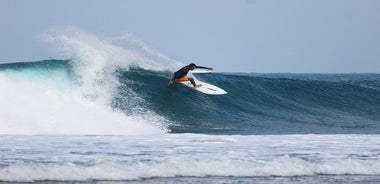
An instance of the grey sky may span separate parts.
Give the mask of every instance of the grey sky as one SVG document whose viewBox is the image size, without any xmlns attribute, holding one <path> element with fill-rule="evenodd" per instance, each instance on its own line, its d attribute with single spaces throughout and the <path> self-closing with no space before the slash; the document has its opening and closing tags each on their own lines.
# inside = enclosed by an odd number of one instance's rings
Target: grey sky
<svg viewBox="0 0 380 184">
<path fill-rule="evenodd" d="M 380 72 L 380 0 L 178 0 L 25 0 L 0 0 L 0 63 L 27 61 L 35 61 L 55 57 L 49 48 L 49 44 L 41 40 L 41 35 L 53 27 L 68 26 L 73 26 L 96 35 L 107 36 L 119 36 L 129 33 L 147 44 L 152 48 L 173 59 L 183 62 L 195 62 L 200 65 L 212 66 L 219 71 L 242 72 L 299 72 L 303 73 L 314 72 Z"/>
</svg>

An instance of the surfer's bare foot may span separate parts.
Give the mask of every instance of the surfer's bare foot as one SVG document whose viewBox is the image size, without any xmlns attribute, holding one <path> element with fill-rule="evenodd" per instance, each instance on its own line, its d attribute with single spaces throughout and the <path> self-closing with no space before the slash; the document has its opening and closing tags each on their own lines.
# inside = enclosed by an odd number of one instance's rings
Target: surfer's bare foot
<svg viewBox="0 0 380 184">
<path fill-rule="evenodd" d="M 203 86 L 201 85 L 203 84 L 198 84 L 193 87 L 197 88 Z"/>
</svg>

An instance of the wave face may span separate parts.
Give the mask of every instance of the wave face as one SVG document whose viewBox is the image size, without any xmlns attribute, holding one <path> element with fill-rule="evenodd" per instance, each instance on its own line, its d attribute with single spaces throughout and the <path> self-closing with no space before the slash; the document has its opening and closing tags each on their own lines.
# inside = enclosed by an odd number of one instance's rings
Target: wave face
<svg viewBox="0 0 380 184">
<path fill-rule="evenodd" d="M 164 85 L 167 80 L 169 74 L 147 71 L 139 69 L 134 69 L 128 72 L 124 72 L 119 79 L 121 83 L 131 86 L 135 91 L 139 91 L 149 103 L 147 107 L 177 123 L 170 126 L 171 132 L 181 133 L 188 132 L 194 133 L 231 134 L 268 134 L 321 133 L 325 134 L 338 133 L 379 133 L 380 107 L 380 74 L 326 74 L 303 74 L 217 74 L 194 74 L 199 79 L 217 85 L 228 91 L 228 95 L 218 96 L 210 96 L 195 92 L 181 85 L 170 87 Z M 133 79 L 131 83 L 127 81 Z"/>
<path fill-rule="evenodd" d="M 122 134 L 130 131 L 119 129 L 127 122 L 135 121 L 135 125 L 139 126 L 143 124 L 150 126 L 149 130 L 158 128 L 165 132 L 180 133 L 235 134 L 299 134 L 318 133 L 325 134 L 348 133 L 380 133 L 380 74 L 374 74 L 227 74 L 216 73 L 206 74 L 193 74 L 200 80 L 214 84 L 223 88 L 228 91 L 228 95 L 216 96 L 206 95 L 195 91 L 180 84 L 166 85 L 172 72 L 149 70 L 134 66 L 127 68 L 116 68 L 106 77 L 101 73 L 89 78 L 97 81 L 85 81 L 76 73 L 75 64 L 72 60 L 48 60 L 39 62 L 4 64 L 0 65 L 0 79 L 2 88 L 6 89 L 2 96 L 2 111 L 1 122 L 10 122 L 1 129 L 2 133 L 56 133 L 55 128 L 60 133 L 92 133 L 91 129 L 104 129 L 93 133 L 97 133 Z M 76 126 L 84 122 L 89 123 L 85 126 L 86 132 L 78 132 Z M 102 123 L 108 122 L 107 127 L 112 127 L 113 120 L 115 126 L 106 130 Z M 142 127 L 141 133 L 148 127 Z M 99 121 L 98 126 L 94 123 Z"/>
</svg>

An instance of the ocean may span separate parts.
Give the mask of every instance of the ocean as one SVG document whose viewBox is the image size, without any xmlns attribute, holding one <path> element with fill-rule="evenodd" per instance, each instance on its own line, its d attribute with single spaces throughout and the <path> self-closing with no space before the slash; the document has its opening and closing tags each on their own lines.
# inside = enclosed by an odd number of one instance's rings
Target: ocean
<svg viewBox="0 0 380 184">
<path fill-rule="evenodd" d="M 86 33 L 70 34 L 55 33 L 45 37 L 62 52 L 69 53 L 69 59 L 49 59 L 31 62 L 14 62 L 0 65 L 0 182 L 9 183 L 31 182 L 36 183 L 380 183 L 380 74 L 300 74 L 223 73 L 192 74 L 198 79 L 218 86 L 227 91 L 226 95 L 206 95 L 179 84 L 167 85 L 173 71 L 184 65 L 148 48 L 142 43 L 132 39 L 122 43 L 108 42 Z"/>
</svg>

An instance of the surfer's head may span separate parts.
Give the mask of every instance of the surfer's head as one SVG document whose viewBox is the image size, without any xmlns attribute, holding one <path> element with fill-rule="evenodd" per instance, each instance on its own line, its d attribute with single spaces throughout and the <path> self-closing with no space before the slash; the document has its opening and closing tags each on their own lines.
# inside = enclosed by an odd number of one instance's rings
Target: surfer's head
<svg viewBox="0 0 380 184">
<path fill-rule="evenodd" d="M 192 63 L 190 64 L 189 65 L 189 69 L 192 70 L 196 68 L 196 64 Z"/>
</svg>

